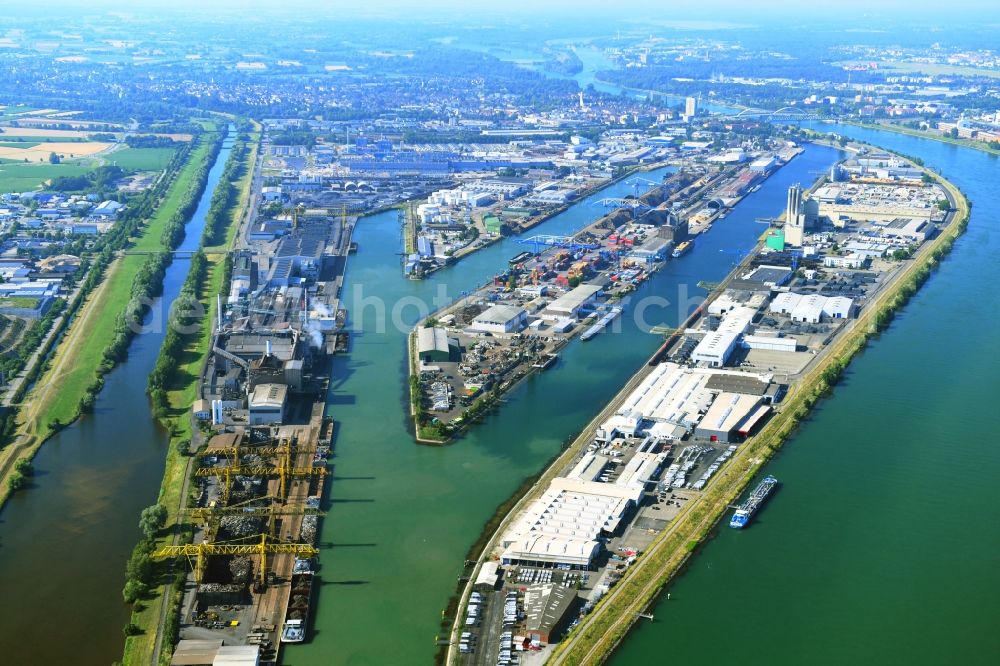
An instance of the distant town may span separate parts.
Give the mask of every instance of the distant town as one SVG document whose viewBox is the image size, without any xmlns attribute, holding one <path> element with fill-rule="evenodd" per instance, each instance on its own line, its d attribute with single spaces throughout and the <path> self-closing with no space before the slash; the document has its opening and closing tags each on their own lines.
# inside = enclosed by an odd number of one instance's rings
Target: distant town
<svg viewBox="0 0 1000 666">
<path fill-rule="evenodd" d="M 176 8 L 33 7 L 0 16 L 0 503 L 2 596 L 29 601 L 5 627 L 10 663 L 150 664 L 427 663 L 500 666 L 584 664 L 666 658 L 726 662 L 717 634 L 734 628 L 697 619 L 696 593 L 665 605 L 680 574 L 718 542 L 740 550 L 711 560 L 715 577 L 739 561 L 760 584 L 775 554 L 758 551 L 791 516 L 773 505 L 807 507 L 835 541 L 870 545 L 871 502 L 842 519 L 787 479 L 783 444 L 822 425 L 822 408 L 857 390 L 847 368 L 877 335 L 874 357 L 920 309 L 903 310 L 937 269 L 990 271 L 972 255 L 993 256 L 989 229 L 972 214 L 992 216 L 990 155 L 1000 154 L 1000 64 L 992 23 L 901 27 L 898 14 L 810 18 L 678 21 L 615 8 L 556 13 L 550 8 L 440 13 L 440 9 L 253 7 L 243 13 L 181 2 Z M 849 465 L 868 475 L 902 468 L 901 459 L 984 458 L 933 432 L 924 452 L 911 434 L 885 435 L 862 456 L 826 452 L 805 469 Z M 891 591 L 892 576 L 857 567 L 838 580 L 828 563 L 817 578 L 811 562 L 838 550 L 801 526 L 782 539 L 783 554 L 802 559 L 801 595 L 858 616 L 829 586 L 875 577 Z M 898 379 L 877 397 L 886 414 L 865 428 L 901 428 L 928 399 L 919 381 Z M 937 343 L 903 350 L 959 421 L 966 417 L 943 371 Z M 923 506 L 929 484 L 865 478 L 852 492 L 892 491 L 906 507 Z M 725 615 L 762 621 L 771 611 L 748 607 L 742 590 Z M 950 281 L 950 297 L 935 325 L 964 320 Z M 922 522 L 883 497 L 884 511 L 913 526 Z M 815 661 L 798 646 L 774 645 L 774 654 Z M 971 249 L 958 240 L 975 219 L 981 224 Z M 896 609 L 909 641 L 920 623 Z M 706 653 L 676 650 L 680 634 Z M 878 543 L 899 563 L 897 542 Z"/>
</svg>

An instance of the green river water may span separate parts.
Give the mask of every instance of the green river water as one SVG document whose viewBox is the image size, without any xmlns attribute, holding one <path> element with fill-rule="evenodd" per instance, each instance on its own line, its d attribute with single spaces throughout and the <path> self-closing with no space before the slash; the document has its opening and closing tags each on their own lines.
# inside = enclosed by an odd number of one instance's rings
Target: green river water
<svg viewBox="0 0 1000 666">
<path fill-rule="evenodd" d="M 349 260 L 343 298 L 357 332 L 350 353 L 336 360 L 328 410 L 338 423 L 329 515 L 324 520 L 321 576 L 323 583 L 310 644 L 287 649 L 284 661 L 290 665 L 430 663 L 442 612 L 462 570 L 466 552 L 498 505 L 557 452 L 562 442 L 585 426 L 662 341 L 637 327 L 629 310 L 616 322 L 621 330 L 568 346 L 555 367 L 526 381 L 512 392 L 502 410 L 449 447 L 414 446 L 407 413 L 406 329 L 379 333 L 376 309 L 359 307 L 354 291 L 363 287 L 363 297 L 377 296 L 389 305 L 411 299 L 429 300 L 445 284 L 453 296 L 501 270 L 523 247 L 507 239 L 422 282 L 402 280 L 398 263 L 399 230 L 395 212 L 361 219 L 354 234 L 360 251 Z M 700 280 L 719 281 L 731 268 L 735 251 L 749 249 L 763 229 L 754 219 L 780 210 L 790 183 L 811 181 L 810 172 L 825 169 L 837 158 L 836 150 L 814 146 L 781 170 L 697 242 L 695 250 L 658 273 L 635 296 L 657 295 L 671 300 L 671 306 L 647 311 L 647 324 L 677 323 L 704 293 L 694 285 Z M 603 213 L 586 200 L 542 225 L 536 232 L 558 234 L 577 229 Z M 628 180 L 592 197 L 619 196 L 633 190 Z M 405 311 L 408 324 L 419 316 L 412 306 Z M 637 176 L 656 179 L 663 171 Z"/>
<path fill-rule="evenodd" d="M 997 428 L 996 297 L 991 286 L 997 273 L 996 159 L 977 152 L 907 137 L 843 128 L 847 132 L 920 156 L 963 187 L 976 204 L 970 229 L 947 260 L 882 337 L 854 362 L 832 400 L 824 401 L 769 468 L 784 486 L 743 534 L 725 530 L 701 551 L 647 621 L 630 637 L 614 660 L 626 664 L 681 657 L 715 663 L 992 663 L 1000 648 L 991 627 L 996 611 L 998 533 L 990 500 L 1000 455 L 991 439 Z M 465 554 L 496 507 L 590 420 L 659 344 L 635 324 L 630 310 L 616 322 L 621 330 L 569 345 L 554 368 L 517 386 L 500 412 L 450 447 L 415 446 L 406 415 L 405 326 L 380 331 L 375 305 L 358 306 L 356 288 L 392 307 L 407 298 L 430 300 L 444 284 L 452 297 L 498 272 L 523 247 L 506 240 L 421 283 L 403 280 L 399 265 L 399 229 L 394 213 L 363 218 L 355 233 L 361 251 L 350 259 L 343 299 L 356 327 L 351 352 L 335 359 L 328 411 L 338 422 L 329 514 L 322 525 L 322 584 L 310 642 L 285 651 L 287 665 L 431 663 L 443 609 L 461 571 Z M 0 590 L 6 602 L 0 611 L 0 645 L 5 663 L 107 665 L 120 655 L 120 627 L 128 615 L 119 595 L 124 560 L 135 540 L 138 509 L 155 500 L 165 438 L 152 425 L 142 388 L 159 340 L 140 335 L 126 364 L 111 374 L 97 411 L 42 448 L 35 490 L 19 494 L 0 516 Z M 806 183 L 838 157 L 830 148 L 810 147 L 698 241 L 695 251 L 670 264 L 636 294 L 666 297 L 672 305 L 647 311 L 647 324 L 675 323 L 693 306 L 699 280 L 718 281 L 731 269 L 734 253 L 749 248 L 763 229 L 752 220 L 780 212 L 789 183 Z M 539 227 L 536 233 L 563 233 L 579 228 L 603 212 L 586 201 Z M 421 312 L 411 304 L 401 312 L 404 325 L 415 321 Z M 600 196 L 621 196 L 634 190 L 626 181 Z M 184 278 L 179 265 L 166 294 Z"/>
<path fill-rule="evenodd" d="M 1000 217 L 997 213 L 998 160 L 993 156 L 928 140 L 843 126 L 836 131 L 922 158 L 959 186 L 975 204 L 969 228 L 940 267 L 884 333 L 856 358 L 830 400 L 825 400 L 767 468 L 783 485 L 746 531 L 734 531 L 722 525 L 653 609 L 655 621 L 643 620 L 610 662 L 616 665 L 674 661 L 716 664 L 996 664 L 1000 659 L 1000 635 L 997 631 L 1000 539 L 995 502 L 1000 453 L 995 436 L 1000 424 L 996 403 L 1000 365 L 996 282 L 1000 274 Z"/>
</svg>

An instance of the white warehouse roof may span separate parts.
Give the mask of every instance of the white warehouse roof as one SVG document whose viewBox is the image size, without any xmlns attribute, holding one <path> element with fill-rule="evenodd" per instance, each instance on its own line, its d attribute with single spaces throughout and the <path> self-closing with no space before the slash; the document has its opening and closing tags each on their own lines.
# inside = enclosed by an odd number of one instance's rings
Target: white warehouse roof
<svg viewBox="0 0 1000 666">
<path fill-rule="evenodd" d="M 726 313 L 719 325 L 717 331 L 734 332 L 740 334 L 744 333 L 751 323 L 756 313 L 754 308 L 739 306 L 733 308 Z"/>
<path fill-rule="evenodd" d="M 520 317 L 526 312 L 523 308 L 509 305 L 498 304 L 492 306 L 474 318 L 474 321 L 478 323 L 497 324 L 503 325 Z"/>
<path fill-rule="evenodd" d="M 711 375 L 697 372 L 673 363 L 660 363 L 625 400 L 617 413 L 623 415 L 628 414 L 638 416 L 651 421 L 681 424 L 692 422 L 688 415 L 695 414 L 708 407 L 711 397 L 705 387 Z"/>
<path fill-rule="evenodd" d="M 586 284 L 582 284 L 551 302 L 545 309 L 549 312 L 560 314 L 575 314 L 580 307 L 591 299 L 603 289 L 600 285 Z"/>
<path fill-rule="evenodd" d="M 259 646 L 253 645 L 245 646 L 224 646 L 220 647 L 213 662 L 213 666 L 257 666 L 259 663 Z"/>
<path fill-rule="evenodd" d="M 588 481 L 593 481 L 597 479 L 609 461 L 609 457 L 591 452 L 586 452 L 568 476 L 571 478 L 576 478 Z"/>
<path fill-rule="evenodd" d="M 663 453 L 637 452 L 627 463 L 614 483 L 623 486 L 639 488 L 644 488 L 646 484 L 653 476 L 657 469 L 662 466 L 667 454 Z"/>
<path fill-rule="evenodd" d="M 449 353 L 449 345 L 447 335 L 444 329 L 439 327 L 423 327 L 418 330 L 418 353 L 425 353 L 435 351 Z"/>
<path fill-rule="evenodd" d="M 279 409 L 283 407 L 286 401 L 288 386 L 281 384 L 266 383 L 257 385 L 254 389 L 250 399 L 250 405 L 251 409 Z"/>
<path fill-rule="evenodd" d="M 600 542 L 593 540 L 574 539 L 549 536 L 542 534 L 534 533 L 524 538 L 512 542 L 502 556 L 503 560 L 523 560 L 540 561 L 581 566 L 587 566 L 597 553 L 600 546 Z"/>
<path fill-rule="evenodd" d="M 556 477 L 542 496 L 533 502 L 515 524 L 505 533 L 502 542 L 505 547 L 504 560 L 534 560 L 579 565 L 587 565 L 599 546 L 598 538 L 604 531 L 613 532 L 629 508 L 641 499 L 644 489 L 562 477 Z"/>
<path fill-rule="evenodd" d="M 720 393 L 702 420 L 699 429 L 723 432 L 728 432 L 733 430 L 757 408 L 760 403 L 760 397 L 748 395 L 731 393 Z"/>
<path fill-rule="evenodd" d="M 816 294 L 799 294 L 791 292 L 778 293 L 769 306 L 769 312 L 787 314 L 794 320 L 812 322 L 818 322 L 823 316 L 833 318 L 848 318 L 852 315 L 854 304 L 852 299 L 842 296 L 826 297 Z"/>
</svg>

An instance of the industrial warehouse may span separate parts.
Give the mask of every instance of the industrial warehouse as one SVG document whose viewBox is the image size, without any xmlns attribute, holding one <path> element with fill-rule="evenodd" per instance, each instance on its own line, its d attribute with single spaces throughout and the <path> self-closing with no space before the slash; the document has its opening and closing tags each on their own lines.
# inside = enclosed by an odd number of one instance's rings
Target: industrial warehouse
<svg viewBox="0 0 1000 666">
<path fill-rule="evenodd" d="M 748 438 L 753 437 L 781 407 L 785 394 L 884 287 L 900 274 L 916 243 L 929 236 L 909 235 L 904 241 L 899 229 L 931 233 L 938 223 L 948 222 L 942 206 L 925 205 L 943 195 L 937 187 L 910 182 L 891 188 L 863 170 L 842 186 L 856 206 L 839 210 L 837 220 L 816 213 L 822 192 L 791 187 L 785 225 L 767 232 L 757 250 L 745 258 L 689 319 L 668 333 L 666 341 L 639 374 L 578 440 L 571 458 L 561 458 L 554 477 L 534 489 L 531 500 L 518 508 L 492 542 L 480 570 L 488 574 L 467 620 L 467 646 L 483 635 L 478 649 L 493 654 L 493 628 L 479 629 L 481 608 L 505 603 L 515 611 L 501 622 L 511 637 L 501 639 L 500 649 L 542 650 L 591 610 L 692 498 L 696 500 Z M 586 292 L 569 288 L 543 306 L 528 306 L 527 331 L 535 330 L 535 321 L 577 317 L 588 311 L 587 298 L 606 299 L 588 308 L 607 311 L 613 299 L 596 279 Z M 572 602 L 550 592 L 577 589 Z M 871 210 L 880 206 L 892 209 L 881 220 Z M 912 223 L 918 208 L 925 213 L 920 224 Z M 848 163 L 844 170 L 854 174 L 858 166 Z M 901 166 L 893 174 L 911 178 Z M 904 199 L 911 210 L 901 211 Z"/>
<path fill-rule="evenodd" d="M 194 528 L 192 543 L 160 548 L 151 555 L 155 558 L 183 557 L 193 561 L 179 615 L 179 639 L 172 664 L 275 663 L 282 646 L 307 640 L 317 576 L 314 558 L 333 438 L 333 421 L 325 415 L 325 397 L 329 381 L 330 355 L 345 347 L 345 312 L 340 307 L 341 256 L 348 251 L 349 230 L 343 217 L 314 214 L 299 216 L 284 237 L 263 242 L 247 231 L 248 246 L 233 253 L 233 276 L 228 298 L 218 296 L 218 313 L 192 416 L 199 422 L 202 445 L 196 453 L 194 500 L 186 511 Z M 448 339 L 438 340 L 430 330 L 430 348 L 448 351 Z"/>
<path fill-rule="evenodd" d="M 519 241 L 534 248 L 512 257 L 509 269 L 482 288 L 426 318 L 415 327 L 410 344 L 411 395 L 418 442 L 445 442 L 476 422 L 476 410 L 493 404 L 519 380 L 555 364 L 559 350 L 577 335 L 585 342 L 609 328 L 624 309 L 615 303 L 640 286 L 672 257 L 680 257 L 693 247 L 695 234 L 707 231 L 727 208 L 716 195 L 744 181 L 747 172 L 724 169 L 699 176 L 705 167 L 691 163 L 652 187 L 634 202 L 622 200 L 609 203 L 618 207 L 570 237 L 537 236 Z M 721 368 L 749 326 L 748 311 L 740 310 L 703 341 L 696 353 Z M 762 265 L 746 279 L 763 289 L 788 281 L 792 272 L 788 267 Z M 767 176 L 779 163 L 770 155 L 747 182 L 757 182 Z M 727 200 L 733 205 L 749 190 L 740 185 Z M 696 230 L 691 220 L 700 214 Z"/>
</svg>

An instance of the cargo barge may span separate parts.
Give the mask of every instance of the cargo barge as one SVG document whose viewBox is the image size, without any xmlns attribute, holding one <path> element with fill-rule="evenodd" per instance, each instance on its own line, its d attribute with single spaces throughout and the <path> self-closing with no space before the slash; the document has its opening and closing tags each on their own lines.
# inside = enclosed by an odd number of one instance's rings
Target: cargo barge
<svg viewBox="0 0 1000 666">
<path fill-rule="evenodd" d="M 291 588 L 285 618 L 280 637 L 281 643 L 299 643 L 305 640 L 309 613 L 312 596 L 314 575 L 311 569 L 311 564 L 306 560 L 295 560 L 295 572 L 291 581 Z"/>
<path fill-rule="evenodd" d="M 754 490 L 749 497 L 735 512 L 730 521 L 729 526 L 735 529 L 741 529 L 749 523 L 753 516 L 778 484 L 777 480 L 772 476 L 767 476 Z"/>
<path fill-rule="evenodd" d="M 693 248 L 694 241 L 683 241 L 674 249 L 671 256 L 674 258 L 679 258 L 685 254 Z"/>
<path fill-rule="evenodd" d="M 513 266 L 522 263 L 533 256 L 534 256 L 531 252 L 525 251 L 516 255 L 508 261 L 511 266 Z"/>
<path fill-rule="evenodd" d="M 622 313 L 622 307 L 614 306 L 604 314 L 596 323 L 581 334 L 581 340 L 586 341 L 592 338 L 602 331 L 604 328 Z"/>
</svg>

